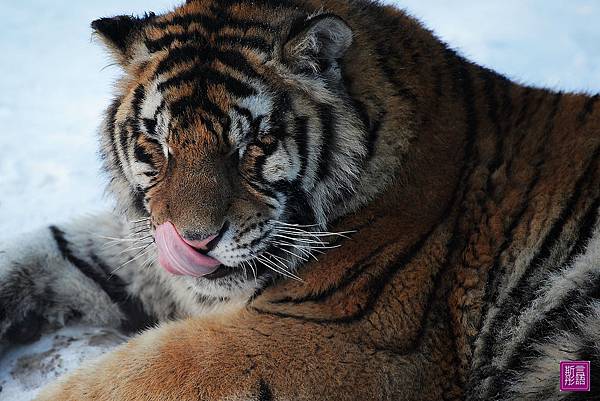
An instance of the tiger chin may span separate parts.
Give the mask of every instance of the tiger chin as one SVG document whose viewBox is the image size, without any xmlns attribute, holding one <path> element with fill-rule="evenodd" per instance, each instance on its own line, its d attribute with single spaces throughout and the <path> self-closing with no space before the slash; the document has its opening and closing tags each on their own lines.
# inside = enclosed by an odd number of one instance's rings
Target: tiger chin
<svg viewBox="0 0 600 401">
<path fill-rule="evenodd" d="M 591 360 L 592 372 L 600 369 L 600 234 L 598 229 L 600 125 L 599 96 L 556 92 L 520 85 L 462 58 L 402 10 L 368 1 L 241 1 L 193 0 L 163 15 L 120 16 L 93 21 L 92 29 L 124 71 L 101 129 L 101 150 L 110 191 L 118 201 L 116 211 L 50 227 L 3 245 L 0 255 L 0 337 L 4 343 L 29 340 L 47 326 L 82 321 L 140 333 L 114 351 L 57 381 L 39 395 L 38 400 L 529 400 L 600 399 L 600 375 L 592 376 L 591 393 L 559 392 L 559 360 Z"/>
</svg>

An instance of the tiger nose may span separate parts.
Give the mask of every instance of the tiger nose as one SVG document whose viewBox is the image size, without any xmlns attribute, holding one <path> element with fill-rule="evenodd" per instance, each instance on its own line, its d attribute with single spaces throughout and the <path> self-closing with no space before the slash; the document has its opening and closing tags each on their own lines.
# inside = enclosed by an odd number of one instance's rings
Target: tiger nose
<svg viewBox="0 0 600 401">
<path fill-rule="evenodd" d="M 203 238 L 197 238 L 201 236 L 193 231 L 186 231 L 182 236 L 182 238 L 186 243 L 194 248 L 204 252 L 208 252 L 215 248 L 218 243 L 222 238 L 226 231 L 229 225 L 228 222 L 225 222 L 219 231 L 216 233 Z"/>
</svg>

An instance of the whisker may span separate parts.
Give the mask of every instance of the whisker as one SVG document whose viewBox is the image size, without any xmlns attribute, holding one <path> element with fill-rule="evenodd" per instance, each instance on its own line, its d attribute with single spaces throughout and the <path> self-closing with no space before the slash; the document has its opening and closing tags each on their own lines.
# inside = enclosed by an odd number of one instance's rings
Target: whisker
<svg viewBox="0 0 600 401">
<path fill-rule="evenodd" d="M 281 271 L 280 268 L 267 258 L 265 256 L 261 255 L 256 255 L 255 258 L 269 268 L 274 271 L 287 277 L 287 275 L 285 271 Z"/>
<path fill-rule="evenodd" d="M 110 273 L 112 275 L 125 266 L 130 263 L 138 259 L 152 250 L 153 249 L 149 246 L 153 243 L 149 243 L 131 259 L 121 265 Z"/>
<path fill-rule="evenodd" d="M 136 223 L 150 221 L 150 217 L 146 217 L 135 220 L 127 220 L 127 222 L 131 224 L 132 223 Z"/>
<path fill-rule="evenodd" d="M 147 236 L 135 239 L 118 239 L 108 241 L 104 244 L 103 245 L 103 249 L 107 249 L 111 248 L 115 246 L 126 244 L 127 245 L 132 245 L 132 243 L 136 242 L 143 243 L 147 241 L 150 242 L 154 242 L 150 239 L 154 238 L 150 235 L 148 236 Z"/>
<path fill-rule="evenodd" d="M 285 252 L 295 257 L 296 257 L 301 260 L 305 262 L 309 260 L 304 256 L 299 255 L 291 251 L 287 250 L 282 247 L 277 247 L 278 250 Z"/>
<path fill-rule="evenodd" d="M 292 237 L 284 235 L 277 234 L 273 234 L 274 237 L 277 237 L 295 241 L 299 241 L 305 243 L 323 244 L 323 241 L 312 240 L 304 238 Z"/>
<path fill-rule="evenodd" d="M 249 265 L 251 266 L 251 270 L 252 270 L 254 276 L 255 286 L 258 286 L 257 281 L 257 272 L 256 263 L 254 259 L 250 259 L 252 260 L 249 260 Z"/>
<path fill-rule="evenodd" d="M 147 247 L 149 244 L 147 243 L 142 245 L 127 248 L 118 253 L 117 255 L 120 255 L 124 253 L 140 249 Z"/>
<path fill-rule="evenodd" d="M 275 259 L 274 263 L 279 263 L 279 266 L 291 277 L 301 282 L 303 282 L 303 280 L 289 270 L 290 267 L 285 264 L 286 260 L 282 258 L 269 252 L 264 252 L 265 254 L 270 256 Z"/>
<path fill-rule="evenodd" d="M 281 245 L 286 246 L 292 247 L 296 249 L 302 253 L 302 254 L 311 257 L 313 257 L 316 261 L 317 259 L 312 252 L 312 248 L 308 246 L 303 246 L 283 241 L 273 241 L 273 244 Z M 319 251 L 319 253 L 323 253 L 321 252 Z"/>
<path fill-rule="evenodd" d="M 276 220 L 271 220 L 273 223 L 282 225 L 286 226 L 297 227 L 312 227 L 319 226 L 322 225 L 318 223 L 306 225 L 292 223 L 288 223 Z"/>
</svg>

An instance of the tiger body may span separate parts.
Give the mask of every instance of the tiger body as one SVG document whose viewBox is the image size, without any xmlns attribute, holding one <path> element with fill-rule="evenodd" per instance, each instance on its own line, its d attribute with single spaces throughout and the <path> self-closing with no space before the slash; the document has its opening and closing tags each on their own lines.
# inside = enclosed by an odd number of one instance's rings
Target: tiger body
<svg viewBox="0 0 600 401">
<path fill-rule="evenodd" d="M 28 327 L 32 316 L 61 322 L 73 315 L 84 320 L 136 330 L 161 321 L 178 320 L 149 330 L 45 390 L 39 400 L 535 400 L 600 399 L 600 382 L 593 376 L 590 394 L 559 392 L 559 360 L 592 360 L 592 372 L 600 368 L 600 239 L 598 230 L 600 117 L 599 97 L 548 91 L 520 85 L 460 57 L 411 18 L 396 9 L 364 1 L 201 1 L 192 1 L 163 16 L 99 20 L 93 26 L 127 71 L 103 127 L 103 152 L 112 187 L 127 223 L 109 214 L 40 232 L 26 252 L 21 242 L 0 256 L 0 296 L 4 304 L 0 332 L 10 339 Z M 202 278 L 170 275 L 160 267 L 151 244 L 148 261 L 120 241 L 107 247 L 89 235 L 90 228 L 103 237 L 122 238 L 130 232 L 145 239 L 166 220 L 194 240 L 219 232 L 220 239 L 209 253 L 223 262 L 226 274 Z M 290 242 L 300 229 L 315 226 L 330 232 L 354 232 L 347 238 L 337 238 L 312 261 L 310 252 L 324 247 L 317 232 Z M 261 247 L 268 237 L 281 247 Z M 258 135 L 244 139 L 251 126 Z"/>
</svg>

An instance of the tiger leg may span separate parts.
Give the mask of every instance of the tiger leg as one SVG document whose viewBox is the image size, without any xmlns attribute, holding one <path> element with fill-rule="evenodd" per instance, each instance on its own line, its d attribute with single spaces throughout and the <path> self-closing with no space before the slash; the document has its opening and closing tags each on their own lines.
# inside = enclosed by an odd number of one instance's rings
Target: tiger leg
<svg viewBox="0 0 600 401">
<path fill-rule="evenodd" d="M 111 276 L 111 272 L 132 258 L 135 253 L 127 251 L 125 243 L 107 244 L 107 238 L 124 238 L 124 228 L 115 216 L 108 214 L 82 219 L 67 225 L 53 226 L 26 235 L 4 244 L 0 244 L 0 343 L 33 341 L 38 337 L 43 327 L 49 324 L 60 327 L 71 317 L 81 318 L 83 323 L 112 327 L 117 327 L 125 323 L 130 324 L 134 318 L 146 318 L 143 306 L 135 295 L 132 285 L 135 281 L 134 272 L 139 266 L 126 266 Z"/>
<path fill-rule="evenodd" d="M 227 319 L 226 325 L 223 320 L 199 318 L 170 323 L 144 333 L 96 361 L 83 367 L 42 391 L 37 401 L 140 401 L 144 400 L 179 401 L 218 401 L 333 400 L 337 401 L 376 400 L 459 400 L 450 394 L 440 393 L 440 381 L 448 382 L 446 352 L 417 351 L 399 355 L 390 350 L 380 349 L 345 341 L 347 337 L 325 324 L 255 314 L 247 310 Z M 425 339 L 423 347 L 433 347 L 436 341 Z"/>
</svg>

